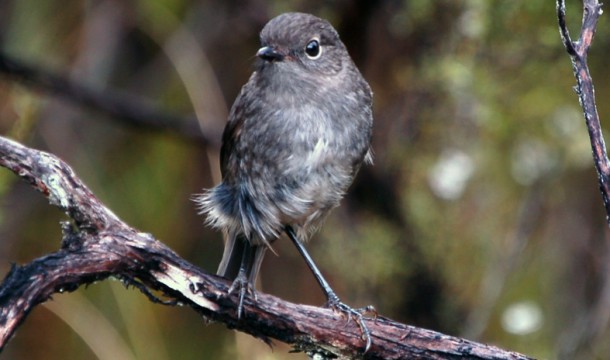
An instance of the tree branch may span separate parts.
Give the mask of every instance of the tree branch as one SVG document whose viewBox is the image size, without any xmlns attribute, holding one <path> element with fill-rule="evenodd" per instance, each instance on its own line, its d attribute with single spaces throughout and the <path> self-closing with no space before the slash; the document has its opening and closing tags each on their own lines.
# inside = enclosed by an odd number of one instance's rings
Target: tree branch
<svg viewBox="0 0 610 360">
<path fill-rule="evenodd" d="M 206 273 L 183 259 L 149 234 L 140 232 L 124 223 L 101 203 L 65 163 L 53 155 L 28 148 L 8 139 L 0 137 L 0 165 L 9 169 L 29 183 L 48 198 L 50 203 L 63 209 L 73 221 L 62 223 L 63 239 L 59 250 L 21 266 L 13 266 L 0 286 L 0 350 L 4 347 L 19 326 L 35 306 L 50 299 L 53 293 L 77 290 L 80 286 L 112 276 L 138 288 L 153 301 L 169 305 L 180 303 L 186 304 L 207 318 L 224 324 L 229 328 L 248 333 L 267 342 L 275 339 L 291 344 L 298 350 L 313 354 L 322 354 L 328 358 L 402 359 L 528 359 L 524 355 L 398 323 L 383 317 L 366 321 L 373 338 L 372 348 L 365 354 L 361 354 L 364 344 L 357 324 L 328 309 L 289 303 L 273 296 L 260 293 L 256 302 L 248 296 L 245 302 L 244 314 L 239 321 L 236 316 L 237 296 L 226 296 L 229 285 L 226 280 Z"/>
<path fill-rule="evenodd" d="M 204 133 L 194 117 L 183 117 L 167 113 L 162 111 L 143 99 L 130 94 L 107 92 L 101 91 L 75 82 L 65 77 L 42 70 L 12 58 L 0 51 L 0 73 L 22 83 L 63 97 L 77 104 L 91 108 L 110 116 L 110 118 L 135 127 L 158 130 L 177 134 L 184 138 L 219 147 L 217 134 Z"/>
<path fill-rule="evenodd" d="M 591 143 L 594 161 L 604 205 L 606 211 L 608 224 L 610 225 L 610 162 L 608 158 L 595 101 L 595 94 L 593 82 L 587 63 L 587 55 L 595 33 L 598 20 L 602 13 L 602 4 L 595 0 L 583 0 L 583 16 L 581 30 L 578 41 L 572 41 L 566 23 L 565 0 L 556 0 L 557 14 L 561 38 L 571 60 L 574 74 L 577 82 L 575 89 L 579 99 L 584 115 Z"/>
</svg>

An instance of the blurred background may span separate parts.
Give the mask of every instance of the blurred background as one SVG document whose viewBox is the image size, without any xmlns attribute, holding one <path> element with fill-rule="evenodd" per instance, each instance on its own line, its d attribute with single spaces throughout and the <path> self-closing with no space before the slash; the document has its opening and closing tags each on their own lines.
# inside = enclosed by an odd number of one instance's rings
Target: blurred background
<svg viewBox="0 0 610 360">
<path fill-rule="evenodd" d="M 54 90 L 40 86 L 39 79 L 0 73 L 0 133 L 29 146 L 49 151 L 66 160 L 104 203 L 129 224 L 160 239 L 186 259 L 213 273 L 222 254 L 221 235 L 205 227 L 190 197 L 219 182 L 218 145 L 229 107 L 251 72 L 261 27 L 272 17 L 286 11 L 305 11 L 328 19 L 338 29 L 353 58 L 375 91 L 374 166 L 364 167 L 345 200 L 307 246 L 343 301 L 357 307 L 373 303 L 381 314 L 406 323 L 518 351 L 537 358 L 594 359 L 610 352 L 609 234 L 592 160 L 587 133 L 576 95 L 570 62 L 559 37 L 553 0 L 417 0 L 343 1 L 111 0 L 88 1 L 1 0 L 0 5 L 0 53 L 19 64 L 78 83 L 70 93 L 60 81 Z M 207 324 L 189 308 L 155 306 L 137 291 L 126 289 L 117 281 L 108 280 L 59 296 L 34 310 L 1 355 L 7 359 L 305 359 L 304 354 L 289 354 L 290 347 L 277 343 L 273 348 L 217 324 Z M 57 249 L 61 239 L 59 223 L 67 217 L 7 170 L 0 171 L 0 272 L 5 275 L 12 263 L 23 264 Z M 325 300 L 312 275 L 288 241 L 277 243 L 278 256 L 269 255 L 262 266 L 260 290 L 294 302 L 319 305 Z M 608 53 L 610 49 L 610 32 L 606 15 L 602 16 L 589 59 L 602 121 L 610 118 Z M 567 17 L 576 38 L 582 14 L 580 1 L 570 0 Z M 82 105 L 88 91 L 106 100 Z"/>
</svg>

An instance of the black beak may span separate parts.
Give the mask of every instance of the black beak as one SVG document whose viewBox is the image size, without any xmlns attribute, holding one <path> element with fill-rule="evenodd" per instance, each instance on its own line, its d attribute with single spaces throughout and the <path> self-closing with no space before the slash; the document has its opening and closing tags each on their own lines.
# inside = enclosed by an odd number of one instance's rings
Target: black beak
<svg viewBox="0 0 610 360">
<path fill-rule="evenodd" d="M 270 62 L 277 61 L 281 61 L 283 60 L 285 56 L 281 53 L 277 51 L 274 47 L 270 46 L 264 46 L 258 50 L 256 55 L 263 60 Z"/>
</svg>

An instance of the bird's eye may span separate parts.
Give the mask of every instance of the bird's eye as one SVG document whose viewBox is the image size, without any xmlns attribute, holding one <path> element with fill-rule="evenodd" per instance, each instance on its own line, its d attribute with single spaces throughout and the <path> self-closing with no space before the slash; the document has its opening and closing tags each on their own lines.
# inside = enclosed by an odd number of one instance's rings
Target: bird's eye
<svg viewBox="0 0 610 360">
<path fill-rule="evenodd" d="M 311 59 L 316 59 L 320 57 L 322 50 L 320 46 L 319 41 L 316 39 L 311 39 L 307 44 L 305 48 L 305 52 L 307 56 Z"/>
</svg>

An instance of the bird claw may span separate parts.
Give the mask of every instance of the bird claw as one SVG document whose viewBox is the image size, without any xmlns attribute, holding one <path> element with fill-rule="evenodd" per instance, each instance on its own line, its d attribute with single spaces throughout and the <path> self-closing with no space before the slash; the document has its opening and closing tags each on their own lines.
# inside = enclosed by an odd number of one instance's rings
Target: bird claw
<svg viewBox="0 0 610 360">
<path fill-rule="evenodd" d="M 336 296 L 330 296 L 324 307 L 330 308 L 344 315 L 347 315 L 347 319 L 346 326 L 350 322 L 353 317 L 361 331 L 361 339 L 365 341 L 364 353 L 368 352 L 372 344 L 372 339 L 370 331 L 364 321 L 371 318 L 366 317 L 365 314 L 372 313 L 374 315 L 372 319 L 376 320 L 377 316 L 377 310 L 371 305 L 361 308 L 355 309 L 345 304 Z"/>
<path fill-rule="evenodd" d="M 241 319 L 242 313 L 243 315 L 244 300 L 247 294 L 251 295 L 256 302 L 257 300 L 257 295 L 252 284 L 248 281 L 247 277 L 240 274 L 235 279 L 230 287 L 227 292 L 227 295 L 230 296 L 234 291 L 238 290 L 238 294 L 239 300 L 237 310 L 237 316 L 238 320 Z"/>
<path fill-rule="evenodd" d="M 368 314 L 373 316 L 365 317 L 367 319 L 372 319 L 375 323 L 379 315 L 376 309 L 373 305 L 368 305 L 362 308 L 354 309 L 358 312 L 362 314 Z"/>
</svg>

